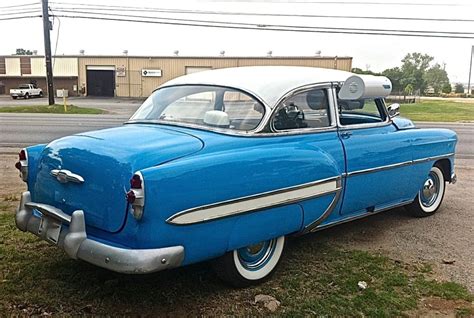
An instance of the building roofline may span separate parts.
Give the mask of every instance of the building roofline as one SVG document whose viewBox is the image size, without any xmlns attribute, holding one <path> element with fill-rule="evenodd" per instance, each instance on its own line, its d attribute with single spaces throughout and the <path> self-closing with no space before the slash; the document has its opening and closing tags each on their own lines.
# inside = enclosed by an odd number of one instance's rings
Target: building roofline
<svg viewBox="0 0 474 318">
<path fill-rule="evenodd" d="M 307 60 L 330 59 L 352 59 L 352 57 L 346 56 L 270 56 L 272 57 L 264 56 L 156 56 L 152 55 L 150 56 L 144 55 L 138 56 L 140 55 L 57 55 L 52 58 L 116 58 L 138 58 L 147 59 L 151 58 L 158 59 L 212 59 L 269 59 L 267 60 L 276 59 L 303 59 Z M 39 58 L 44 58 L 44 55 L 0 55 L 0 58 L 30 57 Z"/>
</svg>

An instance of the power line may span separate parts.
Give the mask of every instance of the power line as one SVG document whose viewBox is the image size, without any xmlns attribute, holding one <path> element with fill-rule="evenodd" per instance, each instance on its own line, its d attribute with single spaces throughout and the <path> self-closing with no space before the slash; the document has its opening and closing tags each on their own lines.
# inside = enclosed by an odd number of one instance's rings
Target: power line
<svg viewBox="0 0 474 318">
<path fill-rule="evenodd" d="M 420 21 L 451 22 L 474 22 L 474 19 L 446 18 L 433 18 L 411 17 L 371 16 L 334 15 L 310 14 L 297 14 L 275 13 L 238 12 L 220 11 L 198 10 L 174 9 L 168 9 L 149 7 L 118 6 L 108 5 L 71 4 L 58 2 L 52 2 L 55 4 L 82 6 L 83 7 L 57 7 L 54 9 L 69 9 L 78 10 L 84 9 L 98 11 L 119 11 L 142 12 L 157 12 L 164 13 L 187 14 L 214 15 L 224 15 L 247 16 L 283 17 L 319 18 L 353 19 L 393 20 Z"/>
<path fill-rule="evenodd" d="M 4 18 L 0 18 L 0 21 L 13 20 L 25 19 L 34 18 L 40 18 L 43 16 L 41 15 L 32 15 L 28 16 L 22 16 L 16 17 Z"/>
<path fill-rule="evenodd" d="M 254 27 L 240 26 L 209 24 L 202 24 L 178 22 L 156 21 L 132 19 L 115 18 L 74 15 L 55 15 L 60 17 L 69 18 L 100 20 L 123 22 L 131 22 L 153 24 L 189 26 L 212 28 L 214 28 L 248 30 L 281 31 L 292 32 L 315 33 L 344 34 L 373 35 L 381 35 L 400 36 L 417 37 L 438 38 L 461 39 L 474 39 L 474 36 L 449 35 L 423 34 L 393 33 L 387 32 L 372 32 L 350 31 L 325 30 L 305 29 L 279 28 L 270 28 Z M 219 23 L 225 23 L 224 21 Z"/>
<path fill-rule="evenodd" d="M 357 5 L 381 5 L 414 6 L 460 6 L 460 4 L 452 3 L 427 3 L 405 2 L 384 2 L 362 1 L 315 1 L 307 0 L 309 1 L 292 0 L 288 0 L 284 1 L 280 0 L 276 1 L 269 1 L 267 0 L 263 1 L 259 1 L 251 0 L 253 1 L 239 0 L 242 2 L 246 2 L 257 3 L 261 2 L 282 3 L 292 3 L 290 4 L 296 3 L 303 4 L 307 3 L 309 4 L 313 3 L 322 4 L 334 4 Z M 213 1 L 216 2 L 234 2 L 234 0 L 221 0 L 219 1 Z"/>
<path fill-rule="evenodd" d="M 0 9 L 12 8 L 16 8 L 20 7 L 22 8 L 26 6 L 36 5 L 40 5 L 39 4 L 38 2 L 32 2 L 34 3 L 29 3 L 16 5 L 4 6 L 0 6 Z"/>
<path fill-rule="evenodd" d="M 206 24 L 231 24 L 235 26 L 242 26 L 257 27 L 262 29 L 273 28 L 281 28 L 321 30 L 346 31 L 375 32 L 407 33 L 410 34 L 435 34 L 458 35 L 474 35 L 474 32 L 441 31 L 413 30 L 385 29 L 363 28 L 330 27 L 311 26 L 291 25 L 268 24 L 254 23 L 248 23 L 224 21 L 218 21 L 202 20 L 190 19 L 170 18 L 146 16 L 141 16 L 109 13 L 105 14 L 85 11 L 63 10 L 57 10 L 57 12 L 66 13 L 73 13 L 93 15 L 111 16 L 113 17 L 130 18 L 151 19 L 155 20 L 176 21 L 188 23 L 190 22 Z"/>
<path fill-rule="evenodd" d="M 19 12 L 4 13 L 0 13 L 0 16 L 11 16 L 27 14 L 34 13 L 38 13 L 40 12 L 39 9 L 37 10 L 27 10 Z"/>
</svg>

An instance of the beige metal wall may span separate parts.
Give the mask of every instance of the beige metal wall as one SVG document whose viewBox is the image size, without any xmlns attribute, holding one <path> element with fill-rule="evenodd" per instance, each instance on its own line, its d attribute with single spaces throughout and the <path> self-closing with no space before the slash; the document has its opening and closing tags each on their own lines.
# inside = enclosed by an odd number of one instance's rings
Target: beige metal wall
<svg viewBox="0 0 474 318">
<path fill-rule="evenodd" d="M 87 95 L 87 89 L 86 85 L 87 81 L 86 74 L 87 66 L 115 66 L 115 69 L 120 68 L 125 68 L 125 76 L 120 76 L 116 71 L 115 82 L 116 80 L 115 95 L 121 97 L 147 97 L 152 91 L 165 82 L 176 77 L 186 74 L 186 67 L 202 67 L 221 68 L 258 65 L 273 65 L 306 66 L 338 69 L 347 71 L 351 70 L 352 62 L 352 58 L 348 57 L 341 58 L 329 57 L 316 57 L 312 58 L 304 57 L 284 58 L 272 57 L 252 58 L 212 57 L 208 58 L 192 57 L 188 58 L 180 57 L 153 57 L 149 58 L 143 57 L 91 57 L 86 56 L 78 58 L 79 71 L 78 74 L 78 82 L 80 87 L 84 87 L 85 94 Z M 143 77 L 141 73 L 142 69 L 158 69 L 162 70 L 162 77 Z"/>
<path fill-rule="evenodd" d="M 59 57 L 57 58 L 53 58 L 53 73 L 55 77 L 78 77 L 78 58 L 74 57 Z M 45 61 L 44 57 L 31 57 L 31 76 L 46 76 Z"/>
</svg>

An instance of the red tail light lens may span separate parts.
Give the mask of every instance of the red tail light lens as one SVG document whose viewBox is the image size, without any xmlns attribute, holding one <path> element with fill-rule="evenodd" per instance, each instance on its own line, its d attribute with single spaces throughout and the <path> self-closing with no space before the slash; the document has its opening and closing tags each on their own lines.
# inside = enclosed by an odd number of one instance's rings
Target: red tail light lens
<svg viewBox="0 0 474 318">
<path fill-rule="evenodd" d="M 141 189 L 142 187 L 142 181 L 139 175 L 136 174 L 131 178 L 130 183 L 132 189 Z"/>
<path fill-rule="evenodd" d="M 19 160 L 27 160 L 26 152 L 23 148 L 19 153 Z"/>
</svg>

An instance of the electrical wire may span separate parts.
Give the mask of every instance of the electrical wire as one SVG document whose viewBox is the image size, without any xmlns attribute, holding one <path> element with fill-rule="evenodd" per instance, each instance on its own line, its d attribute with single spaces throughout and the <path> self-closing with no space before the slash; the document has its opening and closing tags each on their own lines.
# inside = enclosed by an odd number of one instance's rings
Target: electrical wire
<svg viewBox="0 0 474 318">
<path fill-rule="evenodd" d="M 41 11 L 37 10 L 26 10 L 24 11 L 19 12 L 5 13 L 0 13 L 0 16 L 12 16 L 26 14 L 34 13 L 38 13 Z"/>
<path fill-rule="evenodd" d="M 55 7 L 55 9 L 83 9 L 99 11 L 119 11 L 142 12 L 157 12 L 164 13 L 187 14 L 212 15 L 224 15 L 247 16 L 283 17 L 319 18 L 353 19 L 394 20 L 419 21 L 451 22 L 474 22 L 474 19 L 446 18 L 433 18 L 411 17 L 372 16 L 333 15 L 309 14 L 297 14 L 275 13 L 238 12 L 220 11 L 198 10 L 174 9 L 168 9 L 148 7 L 119 6 L 107 5 L 92 5 L 76 3 L 76 4 L 57 2 L 51 2 L 54 4 L 73 5 L 77 7 Z"/>
<path fill-rule="evenodd" d="M 131 22 L 153 24 L 172 25 L 187 26 L 211 28 L 234 29 L 244 30 L 279 31 L 293 32 L 314 33 L 343 34 L 373 35 L 383 35 L 398 36 L 417 37 L 438 38 L 459 39 L 474 39 L 474 36 L 449 35 L 425 34 L 392 33 L 388 32 L 373 32 L 351 31 L 324 30 L 306 29 L 278 28 L 271 28 L 239 26 L 210 24 L 202 24 L 178 22 L 156 21 L 145 20 L 104 17 L 85 16 L 77 15 L 69 15 L 64 14 L 60 15 L 55 15 L 60 17 L 78 19 L 86 19 L 108 21 L 127 22 Z"/>
<path fill-rule="evenodd" d="M 4 6 L 0 6 L 0 10 L 3 9 L 12 8 L 16 8 L 20 7 L 22 8 L 26 6 L 36 5 L 40 5 L 39 4 L 38 2 L 34 2 L 32 3 L 20 4 L 16 5 Z"/>
<path fill-rule="evenodd" d="M 58 23 L 58 25 L 56 37 L 54 55 L 52 56 L 57 56 L 57 52 L 59 40 L 60 33 L 61 21 L 59 17 L 55 17 L 54 14 L 53 10 L 49 7 L 48 8 L 51 14 L 52 17 L 53 15 L 53 20 L 57 19 Z M 56 59 L 53 59 L 53 70 L 55 66 Z"/>
<path fill-rule="evenodd" d="M 72 13 L 118 17 L 125 18 L 133 18 L 148 19 L 170 21 L 176 21 L 188 23 L 191 22 L 206 24 L 224 24 L 228 25 L 256 27 L 263 29 L 272 28 L 283 28 L 300 29 L 346 31 L 376 32 L 406 33 L 411 34 L 415 33 L 418 34 L 435 34 L 458 35 L 474 35 L 474 32 L 440 31 L 414 30 L 383 29 L 365 28 L 328 27 L 312 26 L 290 25 L 271 24 L 249 23 L 222 21 L 198 20 L 192 19 L 169 18 L 146 16 L 142 16 L 122 14 L 117 14 L 109 13 L 105 14 L 85 11 L 61 10 L 57 10 L 57 12 L 64 13 Z"/>
<path fill-rule="evenodd" d="M 0 18 L 0 21 L 13 20 L 25 19 L 34 18 L 39 18 L 43 16 L 41 15 L 32 15 L 28 16 L 22 16 L 16 17 L 4 18 Z"/>
</svg>

